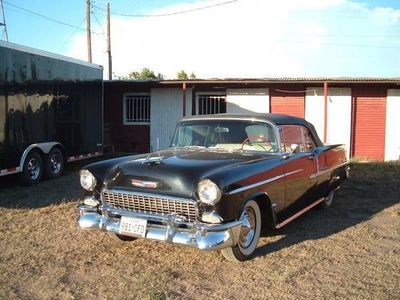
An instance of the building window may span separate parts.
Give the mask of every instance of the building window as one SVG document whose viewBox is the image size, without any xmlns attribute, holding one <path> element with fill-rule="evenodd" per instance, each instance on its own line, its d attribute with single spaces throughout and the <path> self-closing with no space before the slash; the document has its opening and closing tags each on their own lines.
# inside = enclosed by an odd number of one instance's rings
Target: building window
<svg viewBox="0 0 400 300">
<path fill-rule="evenodd" d="M 124 96 L 124 124 L 146 124 L 150 123 L 150 95 L 146 94 L 128 94 Z"/>
<path fill-rule="evenodd" d="M 226 113 L 226 95 L 200 94 L 198 96 L 197 107 L 198 107 L 197 111 L 199 115 L 209 114 L 213 114 Z"/>
</svg>

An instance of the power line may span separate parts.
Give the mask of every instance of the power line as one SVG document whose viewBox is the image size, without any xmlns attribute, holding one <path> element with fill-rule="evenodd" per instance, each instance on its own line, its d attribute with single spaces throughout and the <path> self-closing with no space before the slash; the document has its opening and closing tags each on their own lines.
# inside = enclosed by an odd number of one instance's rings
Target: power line
<svg viewBox="0 0 400 300">
<path fill-rule="evenodd" d="M 92 9 L 91 13 L 94 17 L 97 23 L 102 31 L 102 34 L 106 34 L 105 33 L 104 31 L 101 23 L 97 17 L 93 10 Z"/>
<path fill-rule="evenodd" d="M 18 9 L 22 11 L 23 12 L 27 13 L 32 16 L 33 16 L 49 21 L 56 23 L 76 29 L 84 31 L 87 29 L 80 27 L 67 23 L 63 21 L 49 17 L 19 6 L 8 2 L 3 0 L 4 3 L 8 6 L 10 6 Z M 93 32 L 91 33 L 98 34 L 103 34 L 105 33 Z"/>
<path fill-rule="evenodd" d="M 2 17 L 2 23 L 1 21 L 0 26 L 4 26 L 4 29 L 3 36 L 5 36 L 5 39 L 8 43 L 8 35 L 6 22 L 4 9 L 3 2 L 4 1 L 0 0 L 1 1 L 1 5 L 0 9 L 1 7 Z"/>
<path fill-rule="evenodd" d="M 206 6 L 200 7 L 184 10 L 168 13 L 162 14 L 148 14 L 150 15 L 142 14 L 128 14 L 115 12 L 111 12 L 111 14 L 126 17 L 144 18 L 147 17 L 165 17 L 183 14 L 208 9 L 215 7 L 221 6 L 233 3 L 239 1 L 237 0 L 229 0 L 231 1 L 227 1 L 210 5 Z M 96 5 L 92 5 L 96 8 L 105 12 L 105 9 L 102 8 Z"/>
</svg>

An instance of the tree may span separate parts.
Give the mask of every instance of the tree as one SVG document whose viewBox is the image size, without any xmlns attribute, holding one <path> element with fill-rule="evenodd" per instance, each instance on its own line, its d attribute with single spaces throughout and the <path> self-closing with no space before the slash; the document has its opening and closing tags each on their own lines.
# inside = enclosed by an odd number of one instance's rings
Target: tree
<svg viewBox="0 0 400 300">
<path fill-rule="evenodd" d="M 188 77 L 187 73 L 183 70 L 180 70 L 177 74 L 177 79 L 181 80 L 196 79 L 196 75 L 192 72 Z"/>
<path fill-rule="evenodd" d="M 182 80 L 188 80 L 188 78 L 189 78 L 187 74 L 184 70 L 180 70 L 177 74 L 177 79 Z"/>
<path fill-rule="evenodd" d="M 164 76 L 160 73 L 159 72 L 156 76 L 155 73 L 153 71 L 148 68 L 144 67 L 141 71 L 133 71 L 128 74 L 128 76 L 120 76 L 119 79 L 130 80 L 163 80 L 164 78 Z"/>
</svg>

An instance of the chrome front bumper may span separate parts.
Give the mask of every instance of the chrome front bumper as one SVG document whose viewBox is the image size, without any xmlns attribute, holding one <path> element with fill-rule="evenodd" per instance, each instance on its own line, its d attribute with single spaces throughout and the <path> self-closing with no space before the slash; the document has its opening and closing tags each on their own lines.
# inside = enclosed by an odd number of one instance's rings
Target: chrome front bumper
<svg viewBox="0 0 400 300">
<path fill-rule="evenodd" d="M 148 220 L 145 238 L 148 239 L 183 245 L 207 251 L 212 251 L 234 246 L 238 243 L 239 236 L 241 231 L 242 221 L 235 221 L 222 224 L 188 223 L 180 217 L 175 215 L 158 216 L 133 212 L 124 210 L 119 210 L 106 205 L 101 205 L 99 208 L 82 204 L 78 206 L 79 215 L 78 222 L 81 229 L 94 229 L 112 232 L 118 234 L 120 233 L 120 216 L 128 216 Z"/>
</svg>

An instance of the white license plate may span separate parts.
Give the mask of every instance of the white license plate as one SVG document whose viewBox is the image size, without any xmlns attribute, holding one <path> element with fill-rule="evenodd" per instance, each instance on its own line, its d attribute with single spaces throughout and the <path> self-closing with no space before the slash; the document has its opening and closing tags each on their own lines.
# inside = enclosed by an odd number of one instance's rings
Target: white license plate
<svg viewBox="0 0 400 300">
<path fill-rule="evenodd" d="M 121 234 L 131 235 L 136 236 L 145 237 L 147 225 L 147 220 L 130 217 L 122 216 L 120 221 L 120 225 L 119 232 Z"/>
</svg>

